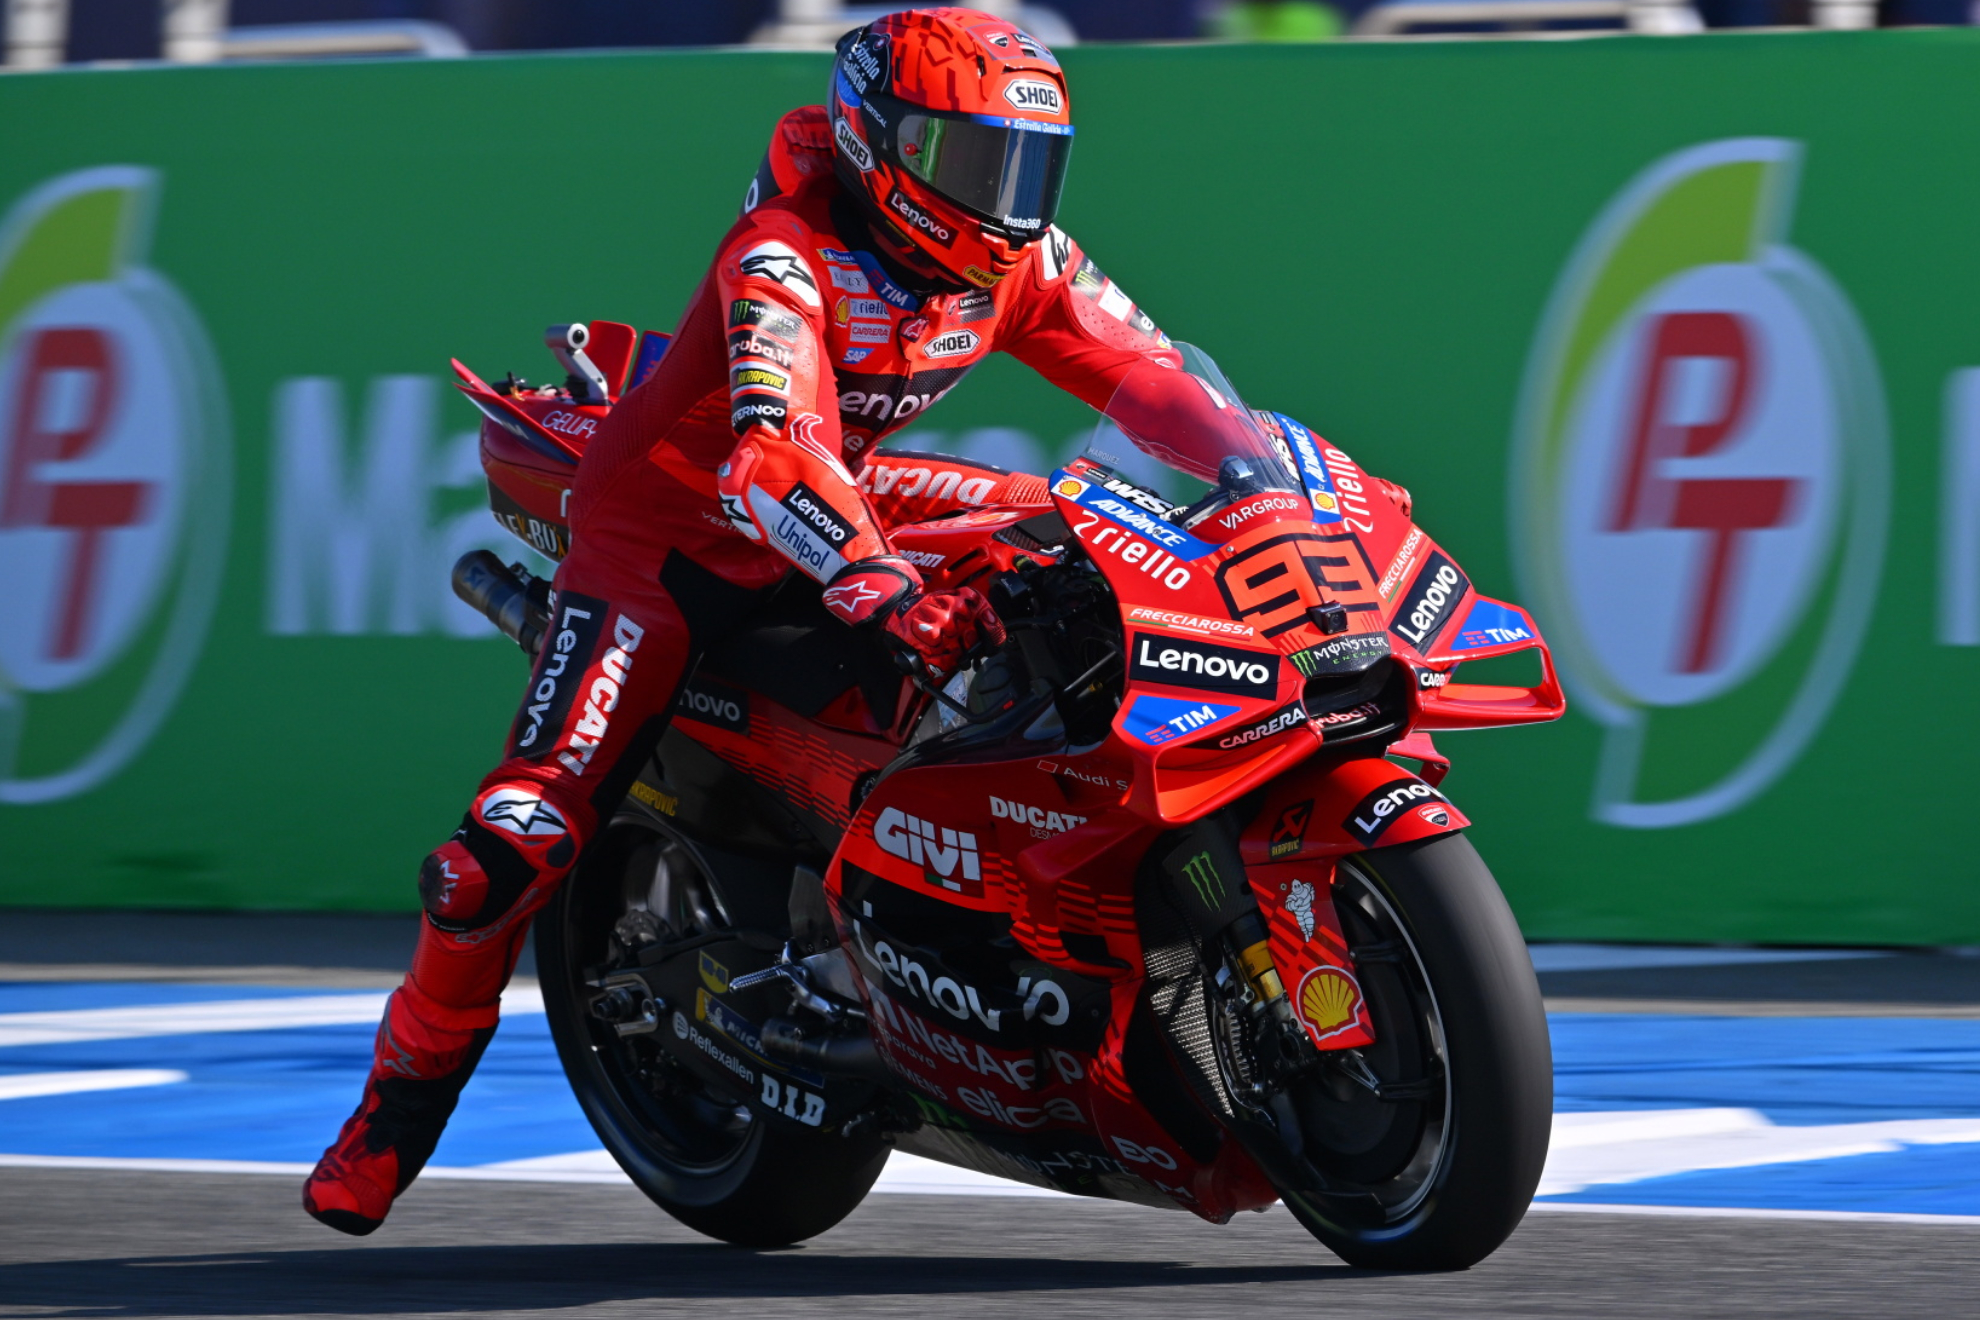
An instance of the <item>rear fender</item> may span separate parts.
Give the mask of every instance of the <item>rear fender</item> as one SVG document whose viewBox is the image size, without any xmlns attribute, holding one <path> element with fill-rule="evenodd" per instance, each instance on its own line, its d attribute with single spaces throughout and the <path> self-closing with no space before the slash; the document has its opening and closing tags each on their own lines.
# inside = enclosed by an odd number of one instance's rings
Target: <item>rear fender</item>
<svg viewBox="0 0 1980 1320">
<path fill-rule="evenodd" d="M 1470 825 L 1468 819 L 1429 783 L 1386 760 L 1373 757 L 1302 768 L 1274 782 L 1260 811 L 1239 839 L 1247 877 L 1267 918 L 1272 956 L 1301 1023 L 1318 1049 L 1340 1049 L 1369 1044 L 1375 1039 L 1356 964 L 1331 897 L 1339 858 L 1347 854 L 1452 832 Z"/>
</svg>

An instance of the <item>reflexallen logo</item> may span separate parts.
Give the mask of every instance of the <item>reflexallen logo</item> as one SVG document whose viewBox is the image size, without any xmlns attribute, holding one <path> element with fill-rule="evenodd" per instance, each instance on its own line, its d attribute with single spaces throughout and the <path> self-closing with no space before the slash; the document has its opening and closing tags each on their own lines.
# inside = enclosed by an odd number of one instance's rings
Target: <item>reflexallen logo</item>
<svg viewBox="0 0 1980 1320">
<path fill-rule="evenodd" d="M 1887 423 L 1875 359 L 1848 298 L 1812 258 L 1788 242 L 1803 151 L 1797 142 L 1755 138 L 1703 143 L 1651 164 L 1596 217 L 1558 283 L 1530 356 L 1515 436 L 1513 540 L 1523 589 L 1544 626 L 1578 710 L 1603 727 L 1591 815 L 1614 826 L 1669 829 L 1738 811 L 1789 770 L 1822 726 L 1855 665 L 1881 578 L 1890 495 Z"/>
<path fill-rule="evenodd" d="M 7 620 L 0 627 L 0 803 L 33 804 L 70 798 L 105 782 L 141 751 L 173 709 L 206 640 L 224 568 L 231 500 L 231 464 L 223 393 L 210 346 L 196 314 L 166 278 L 146 265 L 159 179 L 151 170 L 113 165 L 51 179 L 15 202 L 0 224 L 0 578 L 8 590 Z"/>
</svg>

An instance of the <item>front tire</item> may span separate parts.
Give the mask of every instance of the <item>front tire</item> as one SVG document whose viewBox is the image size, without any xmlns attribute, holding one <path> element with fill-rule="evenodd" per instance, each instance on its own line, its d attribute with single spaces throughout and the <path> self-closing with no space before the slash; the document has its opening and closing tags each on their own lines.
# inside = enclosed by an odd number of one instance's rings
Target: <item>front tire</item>
<svg viewBox="0 0 1980 1320">
<path fill-rule="evenodd" d="M 740 1246 L 776 1248 L 809 1238 L 836 1225 L 861 1203 L 884 1166 L 890 1150 L 878 1135 L 804 1131 L 760 1116 L 731 1096 L 717 1094 L 672 1060 L 649 1036 L 622 1036 L 588 1011 L 596 991 L 585 982 L 586 973 L 624 956 L 612 939 L 613 930 L 634 910 L 649 911 L 675 939 L 722 921 L 722 907 L 688 842 L 644 820 L 620 820 L 595 845 L 536 919 L 535 949 L 548 1023 L 572 1091 L 601 1141 L 635 1185 L 673 1218 L 708 1236 Z M 646 908 L 649 896 L 666 910 Z"/>
<path fill-rule="evenodd" d="M 1301 1082 L 1296 1100 L 1308 1159 L 1335 1183 L 1364 1189 L 1384 1207 L 1377 1215 L 1346 1210 L 1344 1201 L 1288 1191 L 1283 1200 L 1306 1229 L 1348 1263 L 1372 1269 L 1463 1270 L 1494 1251 L 1521 1221 L 1541 1177 L 1551 1132 L 1552 1058 L 1544 1009 L 1525 943 L 1496 882 L 1466 836 L 1450 834 L 1343 859 L 1334 892 L 1349 946 L 1377 953 L 1358 965 L 1379 1040 L 1360 1052 L 1364 1074 L 1393 1080 L 1394 1102 L 1344 1080 L 1336 1063 L 1324 1081 Z"/>
</svg>

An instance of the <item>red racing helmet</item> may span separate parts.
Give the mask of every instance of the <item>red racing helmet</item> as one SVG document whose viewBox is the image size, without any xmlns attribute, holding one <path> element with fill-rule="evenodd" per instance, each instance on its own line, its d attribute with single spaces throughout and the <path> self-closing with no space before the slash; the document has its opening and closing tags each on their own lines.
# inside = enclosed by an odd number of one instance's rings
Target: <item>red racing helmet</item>
<svg viewBox="0 0 1980 1320">
<path fill-rule="evenodd" d="M 1064 75 L 1050 50 L 1008 21 L 964 7 L 890 13 L 840 39 L 828 104 L 838 176 L 890 239 L 964 285 L 988 289 L 1015 268 L 1026 246 L 1043 236 L 1055 218 L 1073 137 Z"/>
</svg>

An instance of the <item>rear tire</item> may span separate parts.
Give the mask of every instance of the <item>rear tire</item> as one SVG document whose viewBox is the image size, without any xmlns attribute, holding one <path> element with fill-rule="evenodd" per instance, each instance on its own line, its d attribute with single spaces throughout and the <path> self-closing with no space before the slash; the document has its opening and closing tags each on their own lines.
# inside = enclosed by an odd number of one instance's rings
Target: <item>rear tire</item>
<svg viewBox="0 0 1980 1320">
<path fill-rule="evenodd" d="M 1389 1042 L 1390 1057 L 1380 1058 L 1384 1040 L 1362 1051 L 1380 1076 L 1441 1079 L 1421 1101 L 1386 1102 L 1364 1091 L 1336 1104 L 1330 1128 L 1327 1092 L 1301 1096 L 1309 1159 L 1352 1175 L 1357 1163 L 1397 1170 L 1369 1187 L 1389 1207 L 1379 1218 L 1344 1213 L 1322 1198 L 1288 1192 L 1286 1206 L 1312 1234 L 1351 1265 L 1380 1269 L 1449 1270 L 1465 1269 L 1494 1251 L 1520 1223 L 1542 1174 L 1551 1132 L 1552 1059 L 1544 1008 L 1524 940 L 1492 875 L 1465 836 L 1451 834 L 1343 859 L 1334 895 L 1352 946 L 1386 942 L 1396 951 L 1392 960 L 1362 965 L 1361 975 L 1378 1034 Z M 1368 1105 L 1388 1106 L 1396 1131 L 1370 1130 L 1365 1121 Z M 1331 1095 L 1345 1091 L 1336 1078 Z"/>
<path fill-rule="evenodd" d="M 534 943 L 548 1022 L 573 1093 L 601 1141 L 635 1185 L 667 1213 L 698 1232 L 735 1245 L 764 1248 L 788 1245 L 831 1229 L 860 1204 L 883 1168 L 891 1149 L 877 1135 L 816 1132 L 769 1120 L 699 1084 L 644 1036 L 622 1037 L 587 1011 L 595 991 L 585 983 L 585 974 L 612 959 L 611 930 L 645 894 L 672 891 L 671 911 L 653 914 L 682 935 L 720 909 L 704 888 L 690 894 L 695 879 L 678 875 L 666 889 L 649 884 L 659 854 L 666 853 L 679 873 L 698 865 L 690 843 L 643 820 L 615 822 L 538 916 Z"/>
</svg>

